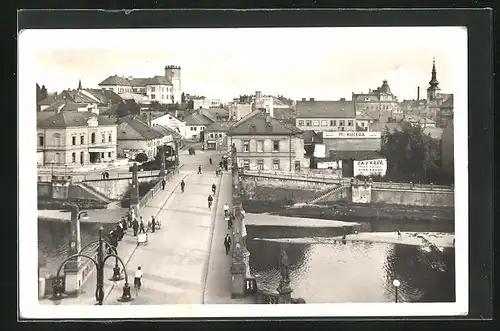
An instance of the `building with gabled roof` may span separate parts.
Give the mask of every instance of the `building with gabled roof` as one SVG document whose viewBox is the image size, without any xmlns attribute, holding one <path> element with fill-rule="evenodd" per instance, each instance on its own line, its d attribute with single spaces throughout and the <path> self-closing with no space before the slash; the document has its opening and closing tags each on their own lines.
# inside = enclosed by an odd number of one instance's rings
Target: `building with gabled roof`
<svg viewBox="0 0 500 331">
<path fill-rule="evenodd" d="M 231 127 L 236 122 L 230 121 L 219 121 L 211 124 L 206 127 L 203 132 L 204 136 L 204 140 L 203 141 L 205 149 L 210 150 L 228 151 L 230 148 L 229 140 L 227 138 L 227 134 Z"/>
<path fill-rule="evenodd" d="M 135 116 L 129 116 L 131 115 L 118 119 L 117 137 L 118 143 L 117 152 L 120 157 L 125 157 L 129 159 L 134 159 L 138 154 L 143 153 L 147 154 L 149 161 L 155 158 L 158 147 L 167 143 L 168 137 L 139 119 Z"/>
<path fill-rule="evenodd" d="M 203 114 L 202 114 L 200 110 L 195 110 L 192 114 L 186 117 L 184 121 L 185 125 L 184 137 L 189 140 L 197 140 L 202 139 L 204 129 L 211 124 L 215 122 Z"/>
<path fill-rule="evenodd" d="M 117 126 L 115 122 L 107 117 L 96 114 L 92 112 L 76 111 L 45 111 L 43 112 L 37 112 L 37 161 L 39 165 L 86 165 L 94 163 L 100 163 L 113 162 L 117 156 L 116 152 L 117 146 Z"/>
<path fill-rule="evenodd" d="M 313 130 L 318 132 L 333 131 L 355 131 L 356 127 L 356 116 L 353 102 L 342 99 L 338 101 L 317 101 L 312 98 L 308 101 L 304 100 L 296 102 L 296 126 L 302 130 Z"/>
<path fill-rule="evenodd" d="M 232 125 L 227 134 L 230 146 L 235 146 L 237 154 L 238 165 L 243 168 L 249 170 L 269 170 L 298 171 L 309 167 L 309 159 L 305 158 L 304 143 L 302 136 L 303 131 L 293 125 L 289 125 L 281 122 L 260 110 L 255 110 Z"/>
</svg>

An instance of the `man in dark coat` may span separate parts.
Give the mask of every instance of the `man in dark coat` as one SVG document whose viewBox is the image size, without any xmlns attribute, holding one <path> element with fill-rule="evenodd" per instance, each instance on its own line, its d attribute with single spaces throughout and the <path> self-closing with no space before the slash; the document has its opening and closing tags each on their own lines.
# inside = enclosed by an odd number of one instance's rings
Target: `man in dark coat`
<svg viewBox="0 0 500 331">
<path fill-rule="evenodd" d="M 134 218 L 132 222 L 133 234 L 135 238 L 138 234 L 139 226 L 139 224 L 136 218 Z"/>
<path fill-rule="evenodd" d="M 226 234 L 226 236 L 224 240 L 224 244 L 226 252 L 226 255 L 228 255 L 231 245 L 231 239 L 229 235 L 230 234 Z"/>
<path fill-rule="evenodd" d="M 212 195 L 209 195 L 207 201 L 208 199 L 208 205 L 209 209 L 210 209 L 213 202 L 213 198 Z"/>
<path fill-rule="evenodd" d="M 164 177 L 162 180 L 161 187 L 162 185 L 162 190 L 166 189 L 165 188 L 166 182 Z"/>
<path fill-rule="evenodd" d="M 141 215 L 139 225 L 139 234 L 142 233 L 146 233 L 145 229 L 144 220 L 143 222 L 143 218 Z"/>
</svg>

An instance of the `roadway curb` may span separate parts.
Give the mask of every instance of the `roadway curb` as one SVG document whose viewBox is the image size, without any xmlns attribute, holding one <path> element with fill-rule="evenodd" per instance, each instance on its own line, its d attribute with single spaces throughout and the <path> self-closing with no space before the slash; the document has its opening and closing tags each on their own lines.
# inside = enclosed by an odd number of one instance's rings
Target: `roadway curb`
<svg viewBox="0 0 500 331">
<path fill-rule="evenodd" d="M 221 188 L 222 178 L 223 180 L 224 172 L 220 177 L 218 181 L 218 188 L 216 198 L 214 205 L 215 208 L 213 208 L 211 217 L 213 221 L 211 222 L 210 231 L 210 236 L 207 250 L 209 254 L 208 258 L 205 262 L 204 269 L 202 300 L 202 304 L 206 303 L 205 302 L 206 291 L 208 275 L 210 262 L 212 259 L 212 254 L 213 241 L 215 229 L 215 225 L 217 221 L 216 216 L 217 218 L 217 209 L 219 201 L 219 196 Z"/>
</svg>

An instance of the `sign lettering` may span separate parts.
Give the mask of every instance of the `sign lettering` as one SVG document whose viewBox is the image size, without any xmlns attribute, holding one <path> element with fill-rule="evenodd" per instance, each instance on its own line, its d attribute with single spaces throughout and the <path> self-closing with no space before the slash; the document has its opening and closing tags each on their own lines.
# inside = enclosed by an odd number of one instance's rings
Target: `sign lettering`
<svg viewBox="0 0 500 331">
<path fill-rule="evenodd" d="M 354 161 L 354 177 L 359 175 L 364 176 L 371 176 L 376 175 L 385 176 L 387 169 L 387 159 L 374 159 L 372 160 L 366 160 Z"/>
<path fill-rule="evenodd" d="M 326 139 L 351 138 L 381 138 L 381 132 L 358 131 L 350 131 L 332 132 L 326 131 L 328 132 L 323 132 L 323 138 Z"/>
</svg>

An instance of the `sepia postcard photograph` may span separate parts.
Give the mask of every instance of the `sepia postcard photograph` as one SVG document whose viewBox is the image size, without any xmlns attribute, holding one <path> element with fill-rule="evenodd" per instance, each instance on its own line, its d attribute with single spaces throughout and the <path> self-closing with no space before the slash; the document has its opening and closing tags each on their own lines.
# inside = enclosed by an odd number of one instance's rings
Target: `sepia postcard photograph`
<svg viewBox="0 0 500 331">
<path fill-rule="evenodd" d="M 26 29 L 19 34 L 19 161 L 20 180 L 19 252 L 19 308 L 21 317 L 42 319 L 228 317 L 391 316 L 465 315 L 468 311 L 467 28 L 466 27 L 392 27 L 125 29 Z"/>
</svg>

